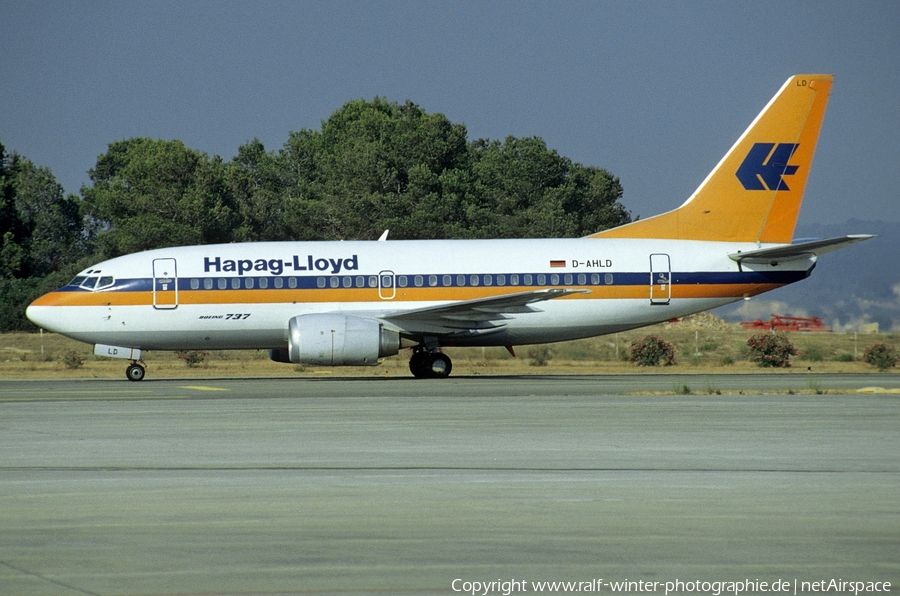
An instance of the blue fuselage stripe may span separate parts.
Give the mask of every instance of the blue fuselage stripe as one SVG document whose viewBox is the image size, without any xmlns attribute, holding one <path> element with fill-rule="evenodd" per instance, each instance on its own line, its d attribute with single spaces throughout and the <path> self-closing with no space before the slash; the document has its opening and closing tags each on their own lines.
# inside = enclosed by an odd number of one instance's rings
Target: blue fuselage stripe
<svg viewBox="0 0 900 596">
<path fill-rule="evenodd" d="M 616 272 L 612 273 L 590 273 L 436 274 L 397 274 L 383 281 L 386 287 L 460 287 L 604 286 L 646 286 L 650 284 L 650 272 Z M 255 276 L 178 277 L 178 291 L 229 290 L 309 290 L 324 289 L 379 288 L 378 275 L 363 275 Z M 809 271 L 774 271 L 770 272 L 672 272 L 672 285 L 772 284 L 785 285 L 804 279 L 809 276 Z M 102 288 L 103 292 L 149 292 L 154 290 L 152 278 L 117 279 L 113 286 Z M 63 292 L 86 292 L 91 290 L 78 286 L 69 285 L 57 290 Z"/>
</svg>

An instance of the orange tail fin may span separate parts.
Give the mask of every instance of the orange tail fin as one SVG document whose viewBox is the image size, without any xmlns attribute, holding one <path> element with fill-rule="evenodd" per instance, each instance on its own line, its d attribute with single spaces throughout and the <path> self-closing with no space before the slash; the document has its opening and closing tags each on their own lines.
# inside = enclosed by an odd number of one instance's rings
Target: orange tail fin
<svg viewBox="0 0 900 596">
<path fill-rule="evenodd" d="M 788 80 L 689 199 L 680 207 L 667 213 L 591 235 L 595 237 L 688 239 L 719 241 L 751 241 L 763 243 L 789 243 L 792 238 L 833 79 L 832 75 L 795 75 Z"/>
</svg>

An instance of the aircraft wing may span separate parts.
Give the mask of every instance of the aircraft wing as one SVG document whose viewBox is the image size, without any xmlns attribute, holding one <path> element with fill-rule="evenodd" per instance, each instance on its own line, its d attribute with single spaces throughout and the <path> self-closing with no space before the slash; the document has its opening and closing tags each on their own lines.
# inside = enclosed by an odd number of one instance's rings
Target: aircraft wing
<svg viewBox="0 0 900 596">
<path fill-rule="evenodd" d="M 806 242 L 763 249 L 733 253 L 729 255 L 731 259 L 740 263 L 744 262 L 766 264 L 793 259 L 806 258 L 819 255 L 875 237 L 861 234 Z"/>
<path fill-rule="evenodd" d="M 513 314 L 542 312 L 532 304 L 577 293 L 591 293 L 585 289 L 551 288 L 464 301 L 387 314 L 380 317 L 410 332 L 443 335 L 484 335 L 501 330 L 505 325 L 503 321 Z"/>
</svg>

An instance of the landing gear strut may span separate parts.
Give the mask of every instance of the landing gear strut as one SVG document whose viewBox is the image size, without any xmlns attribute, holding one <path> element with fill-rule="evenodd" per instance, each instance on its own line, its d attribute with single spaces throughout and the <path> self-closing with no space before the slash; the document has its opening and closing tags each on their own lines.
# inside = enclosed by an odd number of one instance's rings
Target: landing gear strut
<svg viewBox="0 0 900 596">
<path fill-rule="evenodd" d="M 411 373 L 417 378 L 444 378 L 448 377 L 452 369 L 452 363 L 450 358 L 446 355 L 442 353 L 434 351 L 428 351 L 425 349 L 419 349 L 414 351 L 410 359 L 409 365 Z"/>
<path fill-rule="evenodd" d="M 143 380 L 145 375 L 145 368 L 139 364 L 134 360 L 126 369 L 126 376 L 130 381 L 137 382 Z"/>
</svg>

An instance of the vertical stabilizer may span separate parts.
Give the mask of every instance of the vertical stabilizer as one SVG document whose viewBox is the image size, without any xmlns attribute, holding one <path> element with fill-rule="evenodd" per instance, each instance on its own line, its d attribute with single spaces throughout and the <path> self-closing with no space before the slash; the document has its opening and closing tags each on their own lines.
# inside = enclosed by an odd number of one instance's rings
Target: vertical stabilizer
<svg viewBox="0 0 900 596">
<path fill-rule="evenodd" d="M 795 75 L 788 80 L 689 199 L 680 207 L 670 212 L 592 235 L 591 237 L 654 238 L 773 243 L 789 243 L 792 238 L 833 79 L 832 75 Z"/>
</svg>

